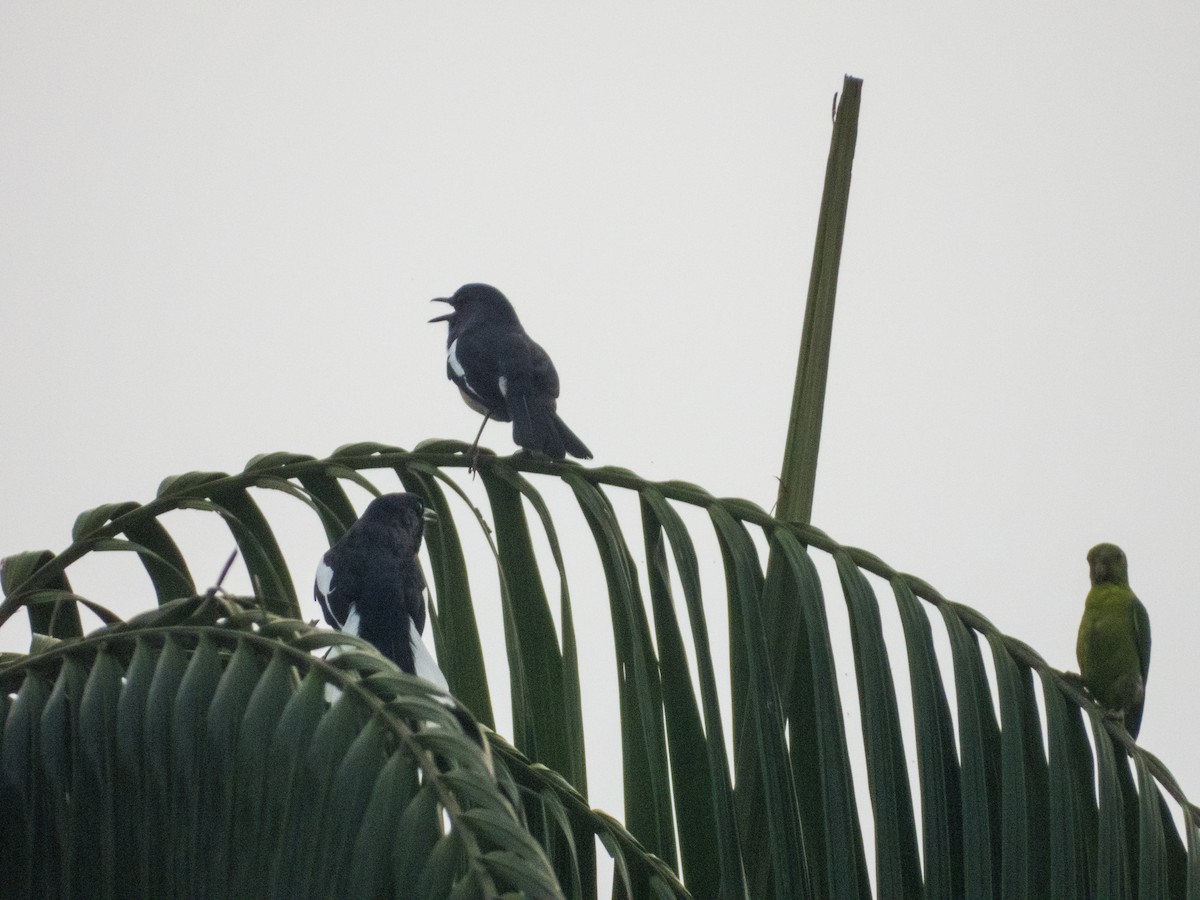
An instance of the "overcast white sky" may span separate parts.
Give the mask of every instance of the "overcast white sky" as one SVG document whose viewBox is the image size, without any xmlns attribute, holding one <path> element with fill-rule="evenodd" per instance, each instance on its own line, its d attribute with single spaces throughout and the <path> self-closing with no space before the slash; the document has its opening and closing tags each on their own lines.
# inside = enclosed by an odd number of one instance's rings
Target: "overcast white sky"
<svg viewBox="0 0 1200 900">
<path fill-rule="evenodd" d="M 1133 11 L 1075 2 L 996 8 L 802 10 L 799 4 L 605 4 L 298 4 L 61 6 L 11 1 L 0 6 L 0 460 L 0 553 L 66 546 L 75 514 L 106 501 L 150 499 L 162 476 L 195 469 L 237 470 L 255 453 L 284 449 L 322 456 L 348 441 L 377 440 L 409 447 L 428 437 L 472 438 L 478 422 L 443 376 L 444 328 L 428 326 L 429 300 L 474 279 L 499 285 L 556 361 L 564 386 L 559 410 L 603 462 L 772 505 L 782 452 L 835 93 L 845 72 L 865 79 L 813 522 L 842 542 L 862 546 L 979 610 L 1061 667 L 1074 668 L 1074 638 L 1087 586 L 1086 549 L 1103 539 L 1121 544 L 1154 626 L 1154 650 L 1142 738 L 1200 801 L 1194 708 L 1200 431 L 1196 342 L 1200 329 L 1200 10 L 1183 4 Z M 315 562 L 321 535 L 302 508 L 292 506 L 298 536 Z M 507 453 L 507 429 L 491 425 L 484 442 Z M 76 587 L 120 607 L 102 581 Z M 605 603 L 601 607 L 588 629 L 608 636 Z M 593 800 L 620 813 L 612 796 L 594 788 Z M 0 640 L 9 649 L 25 639 L 8 626 Z"/>
</svg>

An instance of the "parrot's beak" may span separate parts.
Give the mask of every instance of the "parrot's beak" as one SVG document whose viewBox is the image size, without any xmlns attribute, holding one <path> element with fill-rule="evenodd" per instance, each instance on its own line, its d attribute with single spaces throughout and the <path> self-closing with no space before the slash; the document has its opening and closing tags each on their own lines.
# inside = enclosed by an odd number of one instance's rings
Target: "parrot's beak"
<svg viewBox="0 0 1200 900">
<path fill-rule="evenodd" d="M 439 520 L 435 511 L 430 508 L 425 508 L 422 513 L 422 517 L 425 523 L 430 524 L 437 524 Z"/>
</svg>

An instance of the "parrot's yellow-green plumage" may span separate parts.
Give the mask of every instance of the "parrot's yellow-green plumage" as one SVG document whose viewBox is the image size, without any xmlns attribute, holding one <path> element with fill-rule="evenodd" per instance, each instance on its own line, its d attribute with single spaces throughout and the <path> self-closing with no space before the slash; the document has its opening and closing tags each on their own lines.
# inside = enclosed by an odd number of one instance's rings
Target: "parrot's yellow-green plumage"
<svg viewBox="0 0 1200 900">
<path fill-rule="evenodd" d="M 1146 609 L 1129 587 L 1127 561 L 1124 552 L 1114 544 L 1102 543 L 1092 548 L 1087 555 L 1092 586 L 1088 594 L 1077 638 L 1077 654 L 1082 680 L 1095 700 L 1108 711 L 1122 719 L 1130 736 L 1136 738 L 1140 729 L 1150 654 L 1150 624 Z"/>
</svg>

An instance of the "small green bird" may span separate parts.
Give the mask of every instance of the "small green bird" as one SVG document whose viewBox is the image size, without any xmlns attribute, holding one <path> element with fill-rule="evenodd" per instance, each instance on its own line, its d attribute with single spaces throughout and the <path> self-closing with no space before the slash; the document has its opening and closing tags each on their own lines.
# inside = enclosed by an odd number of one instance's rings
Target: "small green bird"
<svg viewBox="0 0 1200 900">
<path fill-rule="evenodd" d="M 1122 720 L 1129 735 L 1136 739 L 1142 718 L 1151 647 L 1150 625 L 1147 610 L 1129 587 L 1127 562 L 1124 552 L 1113 543 L 1100 543 L 1087 553 L 1092 587 L 1088 593 L 1077 639 L 1077 654 L 1082 680 L 1095 700 L 1113 716 Z"/>
</svg>

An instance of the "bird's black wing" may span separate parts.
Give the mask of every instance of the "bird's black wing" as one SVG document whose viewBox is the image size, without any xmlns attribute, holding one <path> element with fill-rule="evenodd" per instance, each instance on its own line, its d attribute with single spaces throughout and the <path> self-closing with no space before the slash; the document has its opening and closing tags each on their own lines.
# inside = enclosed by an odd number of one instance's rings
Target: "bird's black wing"
<svg viewBox="0 0 1200 900">
<path fill-rule="evenodd" d="M 528 366 L 528 378 L 534 389 L 553 398 L 558 398 L 560 391 L 560 386 L 558 374 L 552 361 L 544 349 L 526 335 L 522 335 L 527 343 L 523 363 Z"/>
<path fill-rule="evenodd" d="M 425 629 L 427 614 L 425 595 L 427 587 L 423 572 L 417 559 L 414 557 L 410 565 L 405 567 L 401 598 L 406 614 L 413 624 L 418 634 L 423 636 Z"/>
<path fill-rule="evenodd" d="M 501 421 L 509 421 L 504 392 L 501 385 L 500 354 L 507 349 L 493 328 L 485 325 L 467 329 L 449 344 L 447 350 L 447 375 L 457 385 L 469 404 Z"/>
<path fill-rule="evenodd" d="M 522 346 L 506 357 L 508 368 L 502 364 L 501 374 L 506 390 L 506 400 L 513 425 L 513 440 L 520 446 L 543 453 L 554 459 L 562 459 L 568 453 L 578 458 L 591 458 L 591 452 L 558 415 L 556 409 L 560 385 L 557 372 L 549 356 L 541 346 L 522 334 Z"/>
<path fill-rule="evenodd" d="M 449 692 L 447 679 L 422 640 L 426 622 L 425 581 L 417 559 L 413 558 L 405 561 L 396 571 L 390 605 L 391 615 L 364 617 L 364 629 L 369 619 L 372 623 L 385 622 L 381 635 L 365 636 L 404 671 L 425 679 L 444 691 Z"/>
<path fill-rule="evenodd" d="M 359 636 L 368 641 L 404 671 L 415 674 L 412 640 L 414 628 L 418 636 L 423 631 L 425 622 L 424 581 L 415 558 L 404 559 L 384 550 L 376 555 L 366 573 L 357 602 L 360 621 Z"/>
<path fill-rule="evenodd" d="M 543 453 L 555 459 L 562 459 L 566 452 L 555 426 L 555 410 L 558 391 L 558 378 L 552 362 L 542 348 L 522 333 L 508 344 L 507 351 L 500 358 L 500 382 L 513 425 L 513 439 L 520 447 Z"/>
</svg>

